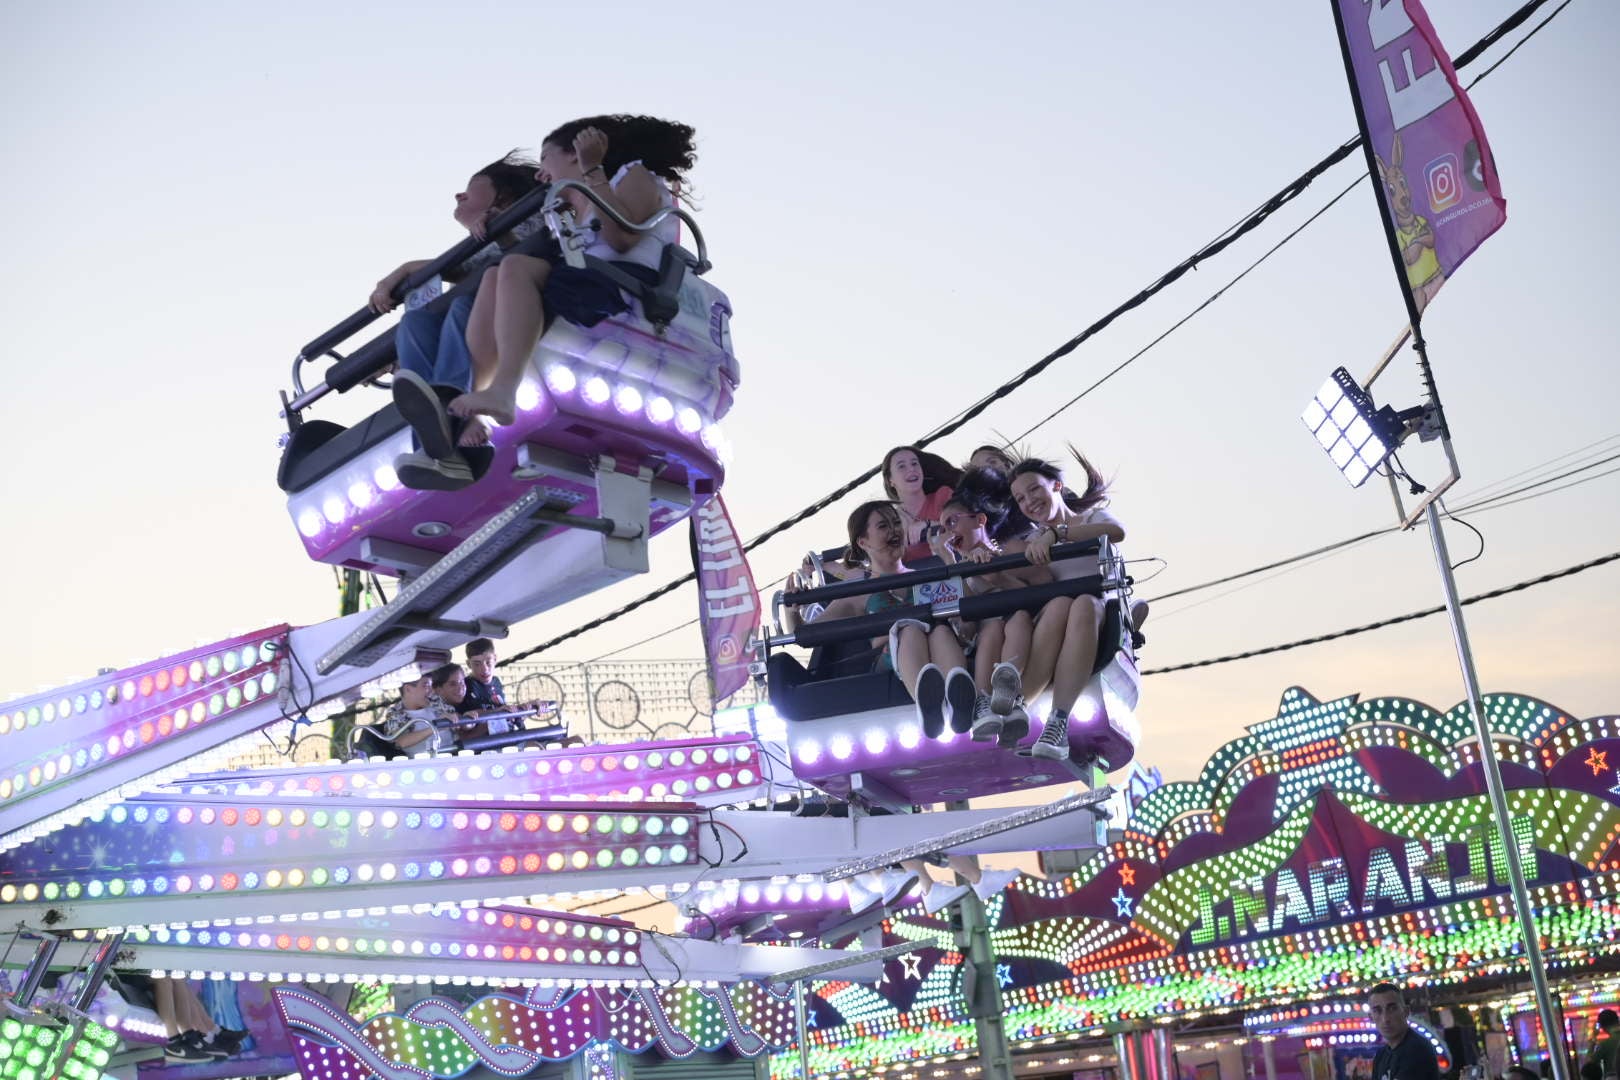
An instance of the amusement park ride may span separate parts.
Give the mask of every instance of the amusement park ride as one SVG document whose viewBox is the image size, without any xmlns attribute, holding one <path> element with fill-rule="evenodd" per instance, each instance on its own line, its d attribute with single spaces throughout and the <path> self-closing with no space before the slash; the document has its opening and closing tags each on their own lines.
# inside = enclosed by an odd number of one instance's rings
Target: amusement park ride
<svg viewBox="0 0 1620 1080">
<path fill-rule="evenodd" d="M 886 957 L 914 946 L 881 947 L 880 923 L 908 894 L 852 913 L 847 878 L 909 858 L 1099 847 L 1107 776 L 1134 756 L 1136 681 L 1124 563 L 1104 540 L 1056 554 L 1097 553 L 1099 574 L 1050 586 L 930 604 L 927 589 L 960 569 L 916 572 L 917 604 L 875 615 L 760 633 L 753 668 L 770 697 L 714 736 L 620 745 L 538 747 L 523 733 L 498 752 L 231 770 L 225 764 L 272 725 L 381 694 L 448 658 L 448 650 L 647 569 L 648 540 L 688 518 L 721 490 L 729 449 L 719 427 L 738 383 L 727 297 L 705 279 L 709 258 L 696 223 L 676 209 L 697 251 L 669 247 L 657 285 L 628 280 L 633 310 L 587 329 L 558 320 L 542 336 L 519 394 L 517 422 L 494 430 L 491 463 L 477 482 L 456 491 L 410 490 L 393 470 L 395 456 L 411 450 L 411 430 L 392 404 L 348 428 L 307 415 L 324 396 L 379 385 L 393 358 L 390 332 L 340 357 L 315 388 L 302 386 L 301 365 L 332 351 L 375 317 L 362 310 L 303 348 L 282 406 L 288 429 L 278 475 L 294 530 L 312 560 L 399 578 L 387 605 L 307 627 L 273 626 L 11 702 L 0 711 L 0 913 L 18 932 L 5 966 L 28 968 L 4 1020 L 0 1076 L 96 1075 L 164 1037 L 99 984 L 108 969 L 271 985 L 286 1050 L 279 1063 L 213 1062 L 207 1077 L 291 1071 L 325 1077 L 460 1075 L 470 1062 L 435 1057 L 435 1038 L 457 1032 L 492 1076 L 590 1076 L 600 1048 L 661 1049 L 666 1060 L 725 1045 L 744 1058 L 793 1043 L 793 982 L 819 971 L 872 982 Z M 1100 595 L 1110 615 L 1093 677 L 1070 721 L 1071 760 L 1051 763 L 961 735 L 927 740 L 893 674 L 827 675 L 838 644 L 878 636 L 896 619 L 978 618 L 1038 606 L 1057 593 Z M 364 1028 L 317 988 L 369 980 L 487 988 L 467 1007 L 432 997 Z M 690 921 L 675 934 L 566 911 L 570 896 L 638 888 L 670 900 Z M 559 197 L 567 181 L 525 199 L 492 223 L 493 236 L 540 210 L 574 266 L 590 238 Z M 47 970 L 82 969 L 76 999 L 43 1011 L 30 1003 Z M 895 585 L 892 580 L 828 584 L 777 601 L 796 605 Z M 398 286 L 401 297 L 470 255 L 469 240 Z M 968 798 L 1029 791 L 1028 807 L 968 809 Z M 1079 781 L 1091 790 L 1043 803 L 1037 793 Z M 809 800 L 835 811 L 814 817 L 788 810 Z M 102 949 L 97 964 L 70 962 L 87 944 Z M 976 899 L 957 918 L 972 929 Z M 813 648 L 807 663 L 784 648 Z"/>
</svg>

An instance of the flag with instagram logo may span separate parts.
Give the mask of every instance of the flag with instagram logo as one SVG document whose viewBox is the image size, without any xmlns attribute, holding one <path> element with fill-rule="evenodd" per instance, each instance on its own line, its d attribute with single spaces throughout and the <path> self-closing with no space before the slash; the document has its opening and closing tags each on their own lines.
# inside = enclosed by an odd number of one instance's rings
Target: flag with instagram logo
<svg viewBox="0 0 1620 1080">
<path fill-rule="evenodd" d="M 1386 218 L 1391 248 L 1414 322 L 1462 262 L 1506 220 L 1506 204 L 1484 130 L 1419 0 L 1332 0 L 1346 68 L 1369 163 Z"/>
<path fill-rule="evenodd" d="M 749 639 L 760 624 L 760 602 L 741 539 L 737 534 L 718 492 L 691 516 L 693 560 L 699 587 L 700 621 L 704 634 L 710 683 L 715 707 L 746 685 L 749 677 Z"/>
</svg>

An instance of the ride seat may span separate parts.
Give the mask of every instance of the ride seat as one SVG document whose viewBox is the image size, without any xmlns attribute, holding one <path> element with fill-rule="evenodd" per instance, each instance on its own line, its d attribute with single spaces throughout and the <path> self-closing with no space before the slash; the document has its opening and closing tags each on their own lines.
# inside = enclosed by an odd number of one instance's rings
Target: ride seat
<svg viewBox="0 0 1620 1080">
<path fill-rule="evenodd" d="M 687 271 L 698 273 L 702 268 L 696 256 L 675 244 L 666 244 L 662 251 L 656 280 L 649 282 L 630 273 L 620 264 L 591 255 L 584 256 L 587 267 L 608 278 L 639 302 L 644 317 L 656 327 L 663 328 L 679 314 L 679 293 Z"/>
<path fill-rule="evenodd" d="M 370 448 L 390 438 L 406 427 L 406 422 L 391 403 L 348 428 L 326 420 L 305 421 L 291 432 L 278 465 L 277 482 L 282 491 L 291 493 L 303 490 L 334 470 L 350 462 Z"/>
<path fill-rule="evenodd" d="M 796 658 L 779 650 L 768 659 L 767 670 L 772 702 L 779 716 L 794 722 L 909 705 L 913 699 L 891 671 L 872 672 L 817 679 Z"/>
<path fill-rule="evenodd" d="M 368 759 L 392 760 L 407 755 L 391 741 L 385 738 L 371 725 L 355 725 L 350 741 L 352 750 Z"/>
</svg>

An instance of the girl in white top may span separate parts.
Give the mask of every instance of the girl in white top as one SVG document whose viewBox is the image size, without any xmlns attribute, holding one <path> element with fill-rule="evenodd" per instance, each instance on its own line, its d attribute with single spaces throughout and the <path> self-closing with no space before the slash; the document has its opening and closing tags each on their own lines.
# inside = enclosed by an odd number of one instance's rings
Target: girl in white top
<svg viewBox="0 0 1620 1080">
<path fill-rule="evenodd" d="M 1035 565 L 1051 564 L 1055 578 L 1064 580 L 1096 572 L 1097 560 L 1092 556 L 1050 563 L 1053 544 L 1106 537 L 1115 544 L 1125 538 L 1124 526 L 1106 510 L 1107 485 L 1099 471 L 1076 451 L 1076 458 L 1087 480 L 1083 491 L 1066 488 L 1059 468 L 1034 457 L 1019 462 L 1013 467 L 1012 492 L 1019 509 L 1038 527 L 1027 543 L 1026 556 Z M 1051 600 L 1037 618 L 1029 663 L 1024 672 L 1024 694 L 1033 698 L 1051 679 L 1053 694 L 1052 707 L 1033 754 L 1058 760 L 1069 755 L 1067 727 L 1069 713 L 1089 679 L 1096 655 L 1104 608 L 1100 597 L 1083 595 Z"/>
<path fill-rule="evenodd" d="M 528 255 L 510 254 L 485 274 L 468 325 L 468 343 L 473 359 L 473 390 L 451 401 L 449 411 L 461 417 L 484 415 L 500 425 L 513 423 L 518 387 L 549 314 L 588 326 L 627 309 L 627 302 L 618 286 L 594 270 L 573 268 Z M 574 120 L 555 129 L 542 142 L 537 177 L 544 182 L 579 181 L 627 221 L 641 222 L 675 202 L 669 184 L 680 184 L 695 160 L 692 127 L 647 116 L 608 115 Z M 585 252 L 620 264 L 628 272 L 652 282 L 665 245 L 676 238 L 678 220 L 669 216 L 650 234 L 627 231 L 608 218 L 599 219 L 598 238 Z M 598 219 L 594 205 L 574 189 L 565 193 L 581 223 Z"/>
</svg>

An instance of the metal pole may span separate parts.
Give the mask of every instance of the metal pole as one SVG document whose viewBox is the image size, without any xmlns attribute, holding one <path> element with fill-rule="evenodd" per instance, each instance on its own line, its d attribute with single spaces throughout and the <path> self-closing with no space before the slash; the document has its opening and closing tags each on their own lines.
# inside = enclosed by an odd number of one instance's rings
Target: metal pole
<svg viewBox="0 0 1620 1080">
<path fill-rule="evenodd" d="M 807 1040 L 807 1013 L 805 1001 L 806 993 L 804 979 L 795 981 L 796 1042 L 797 1042 L 801 1071 L 799 1080 L 810 1080 L 809 1048 Z"/>
<path fill-rule="evenodd" d="M 1425 512 L 1470 711 L 1479 744 L 1479 753 L 1493 812 L 1504 847 L 1516 915 L 1525 946 L 1525 953 L 1537 1003 L 1537 1012 L 1546 1037 L 1554 1080 L 1571 1080 L 1562 1031 L 1548 985 L 1546 971 L 1501 774 L 1484 713 L 1479 686 L 1436 501 L 1429 502 Z"/>
</svg>

